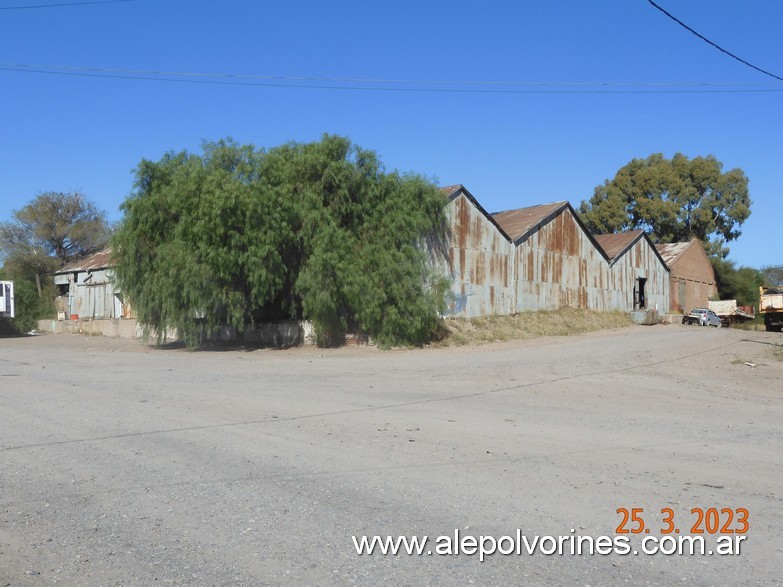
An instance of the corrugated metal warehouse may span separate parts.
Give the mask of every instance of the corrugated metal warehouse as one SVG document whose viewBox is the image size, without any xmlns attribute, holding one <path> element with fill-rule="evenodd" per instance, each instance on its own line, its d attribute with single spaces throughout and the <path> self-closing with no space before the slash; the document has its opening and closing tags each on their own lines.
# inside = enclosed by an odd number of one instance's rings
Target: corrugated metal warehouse
<svg viewBox="0 0 783 587">
<path fill-rule="evenodd" d="M 681 313 L 688 312 L 692 309 L 700 307 L 706 308 L 709 300 L 715 297 L 718 293 L 714 270 L 700 240 L 694 238 L 688 242 L 655 245 L 657 249 L 671 270 L 670 311 Z"/>
<path fill-rule="evenodd" d="M 448 315 L 466 317 L 555 309 L 566 307 L 605 311 L 610 310 L 632 311 L 642 309 L 656 309 L 665 313 L 669 306 L 669 269 L 647 236 L 641 231 L 596 237 L 590 234 L 568 202 L 559 202 L 517 209 L 489 215 L 462 184 L 441 189 L 448 199 L 452 233 L 450 249 L 452 287 L 455 300 Z"/>
</svg>

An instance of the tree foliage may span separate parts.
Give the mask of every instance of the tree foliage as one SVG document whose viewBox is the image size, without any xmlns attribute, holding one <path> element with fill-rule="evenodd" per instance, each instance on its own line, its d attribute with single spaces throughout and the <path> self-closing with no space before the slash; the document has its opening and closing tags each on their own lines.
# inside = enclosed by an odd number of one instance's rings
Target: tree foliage
<svg viewBox="0 0 783 587">
<path fill-rule="evenodd" d="M 41 266 L 45 268 L 51 266 L 51 262 L 41 265 L 43 259 L 48 257 L 54 259 L 56 263 L 61 265 L 95 252 L 106 246 L 110 237 L 110 227 L 107 221 L 105 212 L 99 209 L 81 193 L 46 192 L 38 194 L 29 204 L 14 212 L 12 221 L 0 223 L 0 246 L 7 258 L 14 257 L 21 262 L 25 258 L 31 267 Z"/>
<path fill-rule="evenodd" d="M 445 201 L 432 183 L 420 176 L 385 171 L 374 152 L 361 149 L 342 137 L 324 136 L 321 141 L 306 144 L 290 143 L 266 151 L 227 140 L 204 144 L 202 155 L 172 151 L 156 162 L 143 160 L 136 171 L 135 192 L 121 205 L 125 215 L 112 242 L 117 280 L 135 308 L 140 321 L 159 336 L 172 327 L 191 345 L 205 335 L 212 336 L 225 324 L 241 333 L 257 322 L 292 317 L 312 319 L 320 345 L 338 343 L 349 329 L 373 335 L 382 344 L 419 344 L 430 338 L 439 325 L 439 315 L 445 308 L 446 282 L 430 270 L 428 248 L 438 249 L 446 234 Z"/>
<path fill-rule="evenodd" d="M 748 305 L 757 306 L 759 299 L 759 287 L 765 284 L 762 273 L 758 270 L 744 266 L 737 268 L 733 261 L 711 256 L 710 260 L 714 268 L 720 300 L 736 299 L 739 305 Z"/>
<path fill-rule="evenodd" d="M 723 164 L 711 155 L 691 159 L 677 152 L 671 160 L 655 153 L 644 159 L 634 159 L 618 171 L 614 178 L 596 187 L 592 199 L 581 203 L 579 215 L 592 232 L 602 234 L 644 228 L 655 243 L 685 242 L 695 237 L 704 242 L 709 254 L 725 257 L 729 251 L 724 245 L 740 236 L 742 223 L 749 217 L 751 202 L 748 190 L 748 180 L 741 168 L 722 172 Z"/>
</svg>

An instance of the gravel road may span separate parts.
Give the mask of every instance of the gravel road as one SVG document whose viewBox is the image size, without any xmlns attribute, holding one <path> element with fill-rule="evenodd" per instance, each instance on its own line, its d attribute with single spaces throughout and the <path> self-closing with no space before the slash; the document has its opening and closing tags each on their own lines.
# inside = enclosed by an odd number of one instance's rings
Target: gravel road
<svg viewBox="0 0 783 587">
<path fill-rule="evenodd" d="M 153 348 L 134 341 L 66 335 L 0 339 L 0 585 L 183 585 L 510 584 L 639 585 L 780 584 L 783 563 L 783 358 L 779 334 L 669 325 L 463 348 L 381 352 L 373 348 L 199 351 Z M 629 535 L 634 547 L 646 536 L 663 537 L 663 508 L 671 508 L 680 535 L 692 535 L 693 508 L 724 508 L 748 510 L 750 528 L 739 555 L 493 554 L 480 563 L 478 555 L 357 555 L 352 536 L 427 535 L 433 550 L 437 536 L 527 536 L 614 536 L 622 518 L 617 508 L 639 508 L 649 534 Z"/>
</svg>

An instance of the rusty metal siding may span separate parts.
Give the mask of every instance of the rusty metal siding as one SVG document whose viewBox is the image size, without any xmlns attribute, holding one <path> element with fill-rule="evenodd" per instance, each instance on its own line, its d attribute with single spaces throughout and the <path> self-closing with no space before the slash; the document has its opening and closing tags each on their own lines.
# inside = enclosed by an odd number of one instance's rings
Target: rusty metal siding
<svg viewBox="0 0 783 587">
<path fill-rule="evenodd" d="M 613 269 L 621 269 L 622 281 L 616 285 L 631 294 L 627 300 L 630 310 L 634 309 L 633 291 L 636 286 L 638 278 L 646 278 L 645 289 L 646 309 L 656 309 L 662 313 L 668 312 L 670 301 L 670 274 L 666 266 L 662 263 L 653 246 L 651 246 L 647 238 L 640 238 L 628 252 L 616 260 Z"/>
<path fill-rule="evenodd" d="M 497 314 L 512 314 L 514 305 L 513 246 L 498 229 L 464 194 L 460 194 L 448 206 L 451 232 L 449 256 L 451 267 L 444 267 L 444 271 L 451 278 L 453 298 L 447 311 L 448 316 L 473 317 Z"/>
<path fill-rule="evenodd" d="M 565 307 L 603 311 L 631 311 L 635 309 L 634 291 L 640 277 L 645 279 L 646 307 L 666 311 L 669 303 L 669 271 L 647 238 L 643 237 L 615 259 L 607 259 L 604 250 L 577 220 L 570 206 L 561 206 L 554 217 L 520 237 L 516 245 L 508 241 L 501 230 L 469 199 L 460 193 L 449 206 L 452 234 L 449 256 L 452 266 L 446 269 L 451 278 L 454 299 L 447 314 L 451 316 L 471 317 L 495 314 L 508 314 L 525 311 L 553 310 Z M 509 211 L 504 221 L 510 226 L 515 212 Z"/>
<path fill-rule="evenodd" d="M 603 284 L 607 282 L 608 263 L 576 221 L 569 209 L 565 208 L 559 215 L 529 236 L 525 241 L 517 246 L 516 256 L 518 281 L 517 290 L 516 311 L 554 310 L 563 307 L 605 309 L 610 305 L 602 291 Z"/>
</svg>

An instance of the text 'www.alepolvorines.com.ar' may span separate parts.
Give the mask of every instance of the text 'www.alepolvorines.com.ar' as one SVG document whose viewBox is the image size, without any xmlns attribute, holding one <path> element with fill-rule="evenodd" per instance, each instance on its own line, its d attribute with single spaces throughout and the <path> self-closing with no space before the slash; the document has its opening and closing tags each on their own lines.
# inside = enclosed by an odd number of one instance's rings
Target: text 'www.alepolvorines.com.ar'
<svg viewBox="0 0 783 587">
<path fill-rule="evenodd" d="M 704 536 L 646 536 L 640 539 L 638 544 L 634 543 L 629 536 L 601 536 L 597 537 L 577 535 L 573 529 L 570 534 L 557 536 L 543 535 L 526 536 L 518 529 L 514 535 L 495 536 L 463 534 L 457 528 L 452 535 L 441 535 L 432 540 L 428 535 L 373 536 L 351 536 L 357 555 L 436 555 L 440 556 L 467 555 L 478 555 L 480 561 L 484 561 L 487 556 L 500 555 L 506 556 L 517 555 L 641 555 L 740 555 L 745 535 L 715 536 L 708 542 Z"/>
</svg>

